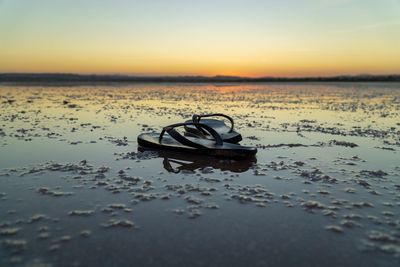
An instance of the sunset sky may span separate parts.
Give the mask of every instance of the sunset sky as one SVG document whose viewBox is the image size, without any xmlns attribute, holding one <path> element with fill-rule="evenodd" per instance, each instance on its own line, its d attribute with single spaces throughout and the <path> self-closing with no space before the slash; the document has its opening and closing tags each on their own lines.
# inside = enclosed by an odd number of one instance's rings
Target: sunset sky
<svg viewBox="0 0 400 267">
<path fill-rule="evenodd" d="M 142 75 L 228 75 L 255 76 L 299 76 L 371 73 L 375 74 L 400 73 L 400 0 L 148 0 L 138 1 L 108 0 L 0 0 L 0 72 L 63 72 L 86 73 L 112 73 Z"/>
</svg>

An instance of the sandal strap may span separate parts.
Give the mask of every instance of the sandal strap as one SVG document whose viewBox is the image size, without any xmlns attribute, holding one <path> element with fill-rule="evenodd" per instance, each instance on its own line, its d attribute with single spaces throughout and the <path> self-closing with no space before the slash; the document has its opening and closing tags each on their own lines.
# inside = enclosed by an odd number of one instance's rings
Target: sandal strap
<svg viewBox="0 0 400 267">
<path fill-rule="evenodd" d="M 207 125 L 201 123 L 191 122 L 188 122 L 184 123 L 180 123 L 174 124 L 164 127 L 160 134 L 159 139 L 160 144 L 165 133 L 166 132 L 173 138 L 180 143 L 187 146 L 195 148 L 206 148 L 206 146 L 200 144 L 192 141 L 182 135 L 177 131 L 173 128 L 189 125 L 193 125 L 207 132 L 212 136 L 213 136 L 215 140 L 215 144 L 219 146 L 223 144 L 223 141 L 220 135 L 212 128 Z"/>
<path fill-rule="evenodd" d="M 169 158 L 164 156 L 163 164 L 164 170 L 165 168 L 168 172 L 177 173 L 181 172 L 183 170 L 188 170 L 192 171 L 202 166 L 198 164 L 195 163 L 197 162 L 186 163 L 178 160 L 170 159 Z M 180 165 L 180 166 L 174 169 L 171 164 L 171 163 L 175 163 Z"/>
<path fill-rule="evenodd" d="M 164 169 L 165 169 L 169 172 L 178 173 L 181 171 L 178 169 L 174 169 L 170 163 L 170 162 L 174 162 L 176 161 L 170 160 L 166 157 L 164 157 L 163 164 Z M 179 161 L 178 163 L 180 163 Z"/>
<path fill-rule="evenodd" d="M 205 114 L 201 115 L 195 114 L 192 116 L 192 121 L 198 123 L 200 122 L 201 118 L 210 117 L 214 117 L 218 116 L 219 117 L 223 117 L 229 120 L 231 124 L 231 128 L 230 128 L 229 132 L 232 132 L 234 127 L 234 121 L 230 116 L 220 113 L 216 113 L 212 114 Z M 205 134 L 204 130 L 201 129 L 197 127 L 196 128 L 201 131 Z"/>
</svg>

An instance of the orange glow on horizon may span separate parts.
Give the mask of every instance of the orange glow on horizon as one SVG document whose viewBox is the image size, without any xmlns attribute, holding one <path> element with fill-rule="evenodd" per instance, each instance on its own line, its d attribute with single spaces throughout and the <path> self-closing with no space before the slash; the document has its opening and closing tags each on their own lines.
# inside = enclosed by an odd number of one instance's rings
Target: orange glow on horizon
<svg viewBox="0 0 400 267">
<path fill-rule="evenodd" d="M 327 76 L 349 74 L 400 74 L 400 2 L 388 1 L 290 1 L 255 1 L 253 5 L 245 1 L 189 1 L 178 0 L 170 1 L 126 1 L 123 6 L 107 1 L 55 1 L 45 0 L 36 2 L 22 1 L 0 1 L 0 72 L 60 73 L 154 75 L 198 75 L 209 76 L 222 75 L 256 77 L 267 76 Z"/>
</svg>

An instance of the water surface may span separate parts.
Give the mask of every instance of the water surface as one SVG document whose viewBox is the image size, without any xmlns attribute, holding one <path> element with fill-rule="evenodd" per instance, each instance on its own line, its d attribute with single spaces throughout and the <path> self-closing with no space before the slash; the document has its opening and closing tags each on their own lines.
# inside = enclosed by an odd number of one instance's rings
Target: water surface
<svg viewBox="0 0 400 267">
<path fill-rule="evenodd" d="M 269 84 L 152 84 L 93 86 L 0 86 L 0 266 L 119 266 L 398 266 L 400 254 L 400 222 L 399 217 L 400 195 L 400 83 L 356 83 L 273 83 Z M 238 161 L 172 153 L 138 150 L 136 136 L 143 132 L 160 131 L 162 126 L 190 119 L 193 113 L 223 112 L 235 118 L 235 127 L 245 137 L 241 144 L 257 146 L 259 150 L 256 159 Z"/>
</svg>

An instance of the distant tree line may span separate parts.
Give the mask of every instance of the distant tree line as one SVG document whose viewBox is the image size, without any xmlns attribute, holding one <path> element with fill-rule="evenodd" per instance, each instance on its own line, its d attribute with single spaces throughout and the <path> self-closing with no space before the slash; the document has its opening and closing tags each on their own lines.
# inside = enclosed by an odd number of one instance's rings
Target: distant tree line
<svg viewBox="0 0 400 267">
<path fill-rule="evenodd" d="M 400 82 L 400 75 L 347 75 L 324 77 L 260 77 L 256 78 L 232 76 L 215 76 L 211 77 L 207 76 L 140 76 L 118 75 L 93 75 L 75 74 L 53 73 L 0 73 L 0 82 L 7 83 L 35 83 L 39 84 L 56 83 L 121 83 L 138 82 L 161 83 L 165 83 L 169 82 L 174 83 L 213 83 L 236 82 Z"/>
</svg>

